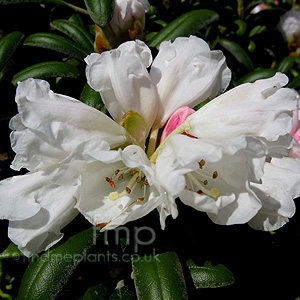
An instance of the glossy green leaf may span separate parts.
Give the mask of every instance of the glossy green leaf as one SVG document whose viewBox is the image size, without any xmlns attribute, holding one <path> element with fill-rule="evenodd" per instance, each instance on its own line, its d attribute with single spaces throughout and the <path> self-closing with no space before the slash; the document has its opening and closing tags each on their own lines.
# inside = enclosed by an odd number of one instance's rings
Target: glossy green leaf
<svg viewBox="0 0 300 300">
<path fill-rule="evenodd" d="M 237 28 L 236 34 L 239 36 L 243 36 L 245 33 L 247 29 L 247 23 L 244 21 L 239 19 L 234 22 L 238 27 L 238 30 Z"/>
<path fill-rule="evenodd" d="M 80 47 L 85 53 L 90 53 L 94 52 L 94 42 L 91 36 L 85 29 L 71 21 L 61 19 L 59 20 L 55 20 L 50 23 L 51 28 L 54 29 L 58 30 L 65 34 L 75 41 L 79 48 Z"/>
<path fill-rule="evenodd" d="M 252 70 L 253 70 L 253 65 L 251 60 L 248 55 L 242 47 L 235 42 L 227 39 L 219 39 L 218 42 L 221 46 L 229 52 L 240 64 L 244 65 L 247 69 Z"/>
<path fill-rule="evenodd" d="M 261 34 L 265 32 L 266 30 L 267 32 L 267 27 L 265 25 L 261 26 L 262 25 L 258 25 L 256 26 L 250 31 L 249 36 L 249 37 L 253 37 L 255 35 Z"/>
<path fill-rule="evenodd" d="M 50 4 L 58 6 L 66 6 L 74 10 L 75 11 L 80 12 L 86 14 L 88 14 L 88 12 L 84 9 L 80 7 L 78 7 L 65 1 L 59 0 L 0 0 L 0 5 L 16 4 L 23 3 L 35 3 L 46 4 Z"/>
<path fill-rule="evenodd" d="M 114 4 L 115 4 L 114 0 L 84 0 L 85 3 L 90 16 L 95 23 L 101 27 L 105 27 L 110 21 L 113 15 L 114 9 Z"/>
<path fill-rule="evenodd" d="M 33 65 L 15 74 L 13 78 L 12 83 L 16 86 L 18 81 L 22 81 L 30 77 L 35 78 L 43 79 L 56 77 L 71 78 L 77 78 L 83 75 L 75 66 L 70 64 L 61 62 L 53 61 L 48 61 L 50 62 L 45 62 Z"/>
<path fill-rule="evenodd" d="M 129 288 L 123 284 L 120 285 L 122 286 L 116 288 L 110 297 L 109 300 L 135 300 L 137 299 L 135 293 Z"/>
<path fill-rule="evenodd" d="M 18 46 L 24 38 L 24 34 L 19 31 L 15 31 L 8 34 L 1 39 L 0 40 L 0 70 L 5 66 L 8 61 L 15 51 Z"/>
<path fill-rule="evenodd" d="M 22 256 L 23 256 L 23 254 L 18 248 L 18 246 L 13 243 L 9 243 L 11 244 L 0 254 L 0 259 L 12 258 L 16 258 Z"/>
<path fill-rule="evenodd" d="M 248 82 L 254 82 L 259 79 L 263 79 L 271 77 L 275 75 L 276 71 L 277 70 L 271 69 L 256 69 L 256 70 L 246 75 L 237 81 L 235 84 L 236 85 L 242 84 Z"/>
<path fill-rule="evenodd" d="M 14 66 L 14 61 L 11 59 L 9 59 L 7 63 L 1 68 L 3 69 L 0 69 L 0 80 L 2 80 L 2 79 L 7 72 Z"/>
<path fill-rule="evenodd" d="M 277 70 L 279 72 L 286 73 L 291 69 L 295 62 L 295 57 L 289 56 L 288 56 L 284 58 L 278 63 Z"/>
<path fill-rule="evenodd" d="M 234 284 L 235 280 L 233 275 L 229 269 L 224 266 L 220 264 L 214 266 L 207 260 L 203 266 L 199 266 L 195 264 L 192 260 L 188 260 L 187 263 L 193 282 L 196 288 L 215 288 L 227 286 Z"/>
<path fill-rule="evenodd" d="M 70 22 L 74 23 L 79 26 L 83 28 L 84 28 L 84 23 L 81 17 L 79 17 L 81 16 L 77 14 L 73 14 L 69 19 Z"/>
<path fill-rule="evenodd" d="M 58 0 L 0 0 L 0 4 L 6 5 L 9 4 L 27 3 L 34 3 L 49 4 L 62 5 L 66 6 L 67 5 L 64 1 Z"/>
<path fill-rule="evenodd" d="M 99 230 L 95 230 L 94 228 L 89 228 L 70 237 L 66 241 L 44 253 L 40 258 L 34 259 L 30 262 L 28 267 L 24 274 L 19 291 L 18 299 L 27 300 L 39 300 L 41 299 L 46 300 L 55 299 L 55 298 L 74 271 L 80 262 L 85 260 L 89 250 L 94 245 L 99 234 Z"/>
<path fill-rule="evenodd" d="M 29 46 L 41 47 L 59 52 L 75 58 L 81 60 L 83 60 L 89 53 L 79 48 L 75 43 L 68 39 L 56 34 L 50 33 L 46 33 L 43 32 L 39 33 L 35 33 L 27 37 L 24 42 L 24 45 Z"/>
<path fill-rule="evenodd" d="M 158 47 L 162 41 L 168 40 L 172 41 L 176 38 L 180 36 L 188 36 L 195 33 L 204 27 L 218 20 L 219 17 L 217 13 L 213 11 L 204 9 L 202 10 L 196 10 L 188 12 L 182 15 L 170 23 L 166 26 L 160 31 L 148 42 L 148 46 L 153 47 Z"/>
<path fill-rule="evenodd" d="M 291 80 L 287 86 L 287 87 L 297 89 L 300 87 L 300 75 L 299 75 L 296 77 L 292 80 Z"/>
<path fill-rule="evenodd" d="M 188 299 L 182 268 L 179 260 L 175 252 L 167 252 L 159 255 L 153 256 L 136 257 L 132 258 L 133 274 L 138 300 L 152 300 L 156 299 L 163 300 L 181 300 Z"/>
<path fill-rule="evenodd" d="M 109 295 L 109 288 L 102 284 L 100 284 L 90 287 L 80 299 L 81 300 L 107 300 Z"/>
<path fill-rule="evenodd" d="M 99 92 L 97 92 L 93 89 L 86 83 L 84 87 L 80 96 L 80 100 L 90 106 L 95 108 L 99 110 L 102 110 L 104 107 L 105 109 L 104 103 L 103 103 Z"/>
</svg>

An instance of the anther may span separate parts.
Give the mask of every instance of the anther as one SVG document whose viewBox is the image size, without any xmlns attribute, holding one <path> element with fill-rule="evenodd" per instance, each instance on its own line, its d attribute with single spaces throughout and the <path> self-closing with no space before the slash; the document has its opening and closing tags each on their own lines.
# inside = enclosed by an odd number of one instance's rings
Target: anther
<svg viewBox="0 0 300 300">
<path fill-rule="evenodd" d="M 208 183 L 208 181 L 206 180 L 202 181 L 200 181 L 202 184 L 207 185 Z"/>
<path fill-rule="evenodd" d="M 110 179 L 109 183 L 110 187 L 115 188 L 115 184 L 112 179 L 111 181 Z"/>
<path fill-rule="evenodd" d="M 149 185 L 148 181 L 147 180 L 146 178 L 143 183 L 145 184 L 143 185 Z"/>
<path fill-rule="evenodd" d="M 132 169 L 130 172 L 130 176 L 131 174 L 132 176 L 136 174 L 137 172 L 137 170 L 136 169 Z"/>
<path fill-rule="evenodd" d="M 198 194 L 203 194 L 203 191 L 202 190 L 198 190 L 197 193 Z"/>
<path fill-rule="evenodd" d="M 107 182 L 110 182 L 111 180 L 111 178 L 107 177 L 105 178 Z"/>
<path fill-rule="evenodd" d="M 144 198 L 142 197 L 143 198 L 139 198 L 135 201 L 138 203 L 140 203 L 144 201 Z"/>
<path fill-rule="evenodd" d="M 205 160 L 203 159 L 199 162 L 199 166 L 201 170 L 205 164 Z"/>
<path fill-rule="evenodd" d="M 126 187 L 125 190 L 127 194 L 130 194 L 131 193 L 131 189 L 128 187 Z"/>
<path fill-rule="evenodd" d="M 121 171 L 118 169 L 115 171 L 115 175 L 119 175 L 117 174 Z"/>
<path fill-rule="evenodd" d="M 122 180 L 124 177 L 124 173 L 123 173 L 119 175 L 118 180 Z"/>
<path fill-rule="evenodd" d="M 214 170 L 212 178 L 215 179 L 218 177 L 218 173 L 219 172 L 215 171 Z"/>
<path fill-rule="evenodd" d="M 140 183 L 141 181 L 141 177 L 137 177 L 136 180 L 137 183 Z"/>
</svg>

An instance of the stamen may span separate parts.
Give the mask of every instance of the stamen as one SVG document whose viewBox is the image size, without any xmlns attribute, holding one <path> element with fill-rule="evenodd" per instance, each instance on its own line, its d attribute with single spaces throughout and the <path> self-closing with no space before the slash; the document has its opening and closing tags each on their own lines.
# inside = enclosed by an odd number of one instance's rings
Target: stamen
<svg viewBox="0 0 300 300">
<path fill-rule="evenodd" d="M 200 163 L 199 161 L 199 166 L 201 170 L 205 164 L 205 160 L 204 159 L 201 159 Z"/>
<path fill-rule="evenodd" d="M 197 193 L 200 194 L 204 193 L 210 196 L 214 197 L 218 197 L 219 195 L 219 190 L 217 188 L 213 188 L 210 190 L 204 187 L 201 183 L 201 181 L 198 181 L 192 174 L 188 173 L 187 176 L 192 184 L 191 183 L 192 189 L 193 191 L 194 189 L 193 184 L 198 188 Z"/>
<path fill-rule="evenodd" d="M 109 182 L 110 187 L 115 188 L 115 184 L 111 179 Z"/>
<path fill-rule="evenodd" d="M 212 178 L 215 179 L 218 177 L 218 173 L 219 172 L 215 171 L 214 170 Z"/>
<path fill-rule="evenodd" d="M 137 172 L 137 170 L 136 169 L 132 169 L 130 172 L 130 176 L 131 174 L 132 176 L 136 174 Z"/>
</svg>

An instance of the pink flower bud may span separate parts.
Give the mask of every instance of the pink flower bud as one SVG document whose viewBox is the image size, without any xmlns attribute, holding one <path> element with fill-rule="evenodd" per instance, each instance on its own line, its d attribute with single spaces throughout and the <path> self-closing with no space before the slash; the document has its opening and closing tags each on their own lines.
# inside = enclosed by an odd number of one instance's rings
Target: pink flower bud
<svg viewBox="0 0 300 300">
<path fill-rule="evenodd" d="M 187 119 L 187 117 L 194 113 L 196 111 L 195 110 L 187 106 L 183 106 L 175 111 L 171 116 L 168 121 L 163 131 L 161 138 L 161 142 L 172 132 Z"/>
</svg>

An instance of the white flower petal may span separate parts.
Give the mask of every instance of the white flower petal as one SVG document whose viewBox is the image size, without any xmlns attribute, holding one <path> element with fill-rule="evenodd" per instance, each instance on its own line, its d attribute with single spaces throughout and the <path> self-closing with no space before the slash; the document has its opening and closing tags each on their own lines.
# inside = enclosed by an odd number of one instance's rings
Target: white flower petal
<svg viewBox="0 0 300 300">
<path fill-rule="evenodd" d="M 274 158 L 270 163 L 265 163 L 265 172 L 262 178 L 262 184 L 252 184 L 253 191 L 258 195 L 262 202 L 262 207 L 257 214 L 249 223 L 250 226 L 256 229 L 270 231 L 275 230 L 283 226 L 295 213 L 295 205 L 293 199 L 300 196 L 300 187 L 299 183 L 300 179 L 300 164 L 299 159 L 287 158 L 278 159 Z"/>
<path fill-rule="evenodd" d="M 185 105 L 192 107 L 209 98 L 213 98 L 223 92 L 227 87 L 231 78 L 231 73 L 226 64 L 224 56 L 221 51 L 210 51 L 208 44 L 203 40 L 194 36 L 190 36 L 189 38 L 179 37 L 172 43 L 168 41 L 161 43 L 158 54 L 154 60 L 151 68 L 150 75 L 157 87 L 159 98 L 159 106 L 158 117 L 163 125 L 175 110 Z"/>
<path fill-rule="evenodd" d="M 57 163 L 68 156 L 76 146 L 85 141 L 97 139 L 107 141 L 113 147 L 121 145 L 125 142 L 125 129 L 117 124 L 103 113 L 75 99 L 62 95 L 56 94 L 51 91 L 48 83 L 41 80 L 29 79 L 19 83 L 17 90 L 16 99 L 20 113 L 11 120 L 10 126 L 14 131 L 11 136 L 12 149 L 17 153 L 12 165 L 14 169 L 18 170 L 24 167 L 31 171 Z"/>
<path fill-rule="evenodd" d="M 75 187 L 67 189 L 64 187 L 53 186 L 53 195 L 51 196 L 40 199 L 41 209 L 37 214 L 28 219 L 21 221 L 10 221 L 9 226 L 8 236 L 27 257 L 42 251 L 45 251 L 58 242 L 64 235 L 59 231 L 69 223 L 78 215 L 78 211 L 74 208 L 75 202 L 73 196 L 75 192 Z"/>
<path fill-rule="evenodd" d="M 214 222 L 221 224 L 244 223 L 249 221 L 257 212 L 261 206 L 259 201 L 249 186 L 249 182 L 258 182 L 263 174 L 263 169 L 266 156 L 266 150 L 263 144 L 260 140 L 250 137 L 241 136 L 233 140 L 226 142 L 220 142 L 213 140 L 201 139 L 199 140 L 182 135 L 174 135 L 168 139 L 164 147 L 159 154 L 156 161 L 157 171 L 157 176 L 161 183 L 168 193 L 174 196 L 179 196 L 182 202 L 198 210 L 207 212 Z M 242 210 L 247 208 L 247 212 Z"/>
<path fill-rule="evenodd" d="M 297 106 L 297 98 L 293 90 L 285 88 L 280 88 L 289 81 L 285 75 L 277 73 L 273 78 L 259 80 L 254 83 L 247 83 L 234 88 L 211 101 L 196 112 L 187 118 L 186 122 L 191 126 L 186 132 L 199 138 L 213 138 L 219 140 L 226 140 L 241 135 L 241 134 L 262 137 L 270 141 L 274 141 L 278 140 L 279 136 L 289 133 L 292 128 L 292 112 Z"/>
<path fill-rule="evenodd" d="M 0 219 L 6 219 L 15 221 L 19 220 L 23 220 L 31 217 L 38 213 L 41 208 L 40 204 L 37 202 L 37 198 L 44 192 L 47 192 L 48 186 L 47 188 L 48 179 L 44 177 L 38 172 L 36 173 L 31 173 L 24 175 L 11 177 L 0 182 Z"/>
<path fill-rule="evenodd" d="M 243 224 L 247 222 L 256 215 L 260 208 L 261 208 L 261 204 L 256 195 L 249 190 L 239 193 L 237 199 L 218 211 L 217 214 L 208 213 L 208 215 L 213 222 L 217 224 L 224 225 Z"/>
<path fill-rule="evenodd" d="M 0 196 L 1 218 L 9 219 L 9 236 L 14 243 L 18 245 L 20 250 L 27 256 L 41 252 L 57 242 L 62 236 L 60 230 L 72 220 L 79 212 L 74 208 L 75 202 L 73 197 L 76 191 L 77 187 L 72 185 L 68 187 L 51 183 L 51 178 L 48 173 L 40 172 L 35 172 L 24 175 L 13 177 L 3 181 L 0 184 Z"/>
<path fill-rule="evenodd" d="M 149 131 L 156 116 L 157 108 L 157 96 L 156 89 L 150 77 L 146 68 L 149 67 L 152 61 L 151 50 L 142 42 L 137 40 L 136 42 L 131 41 L 122 44 L 116 49 L 102 53 L 101 55 L 95 53 L 88 56 L 85 60 L 87 64 L 86 73 L 87 79 L 90 86 L 101 94 L 102 99 L 110 113 L 116 122 L 120 123 L 124 114 L 129 111 L 132 110 L 143 116 L 148 125 Z"/>
</svg>

